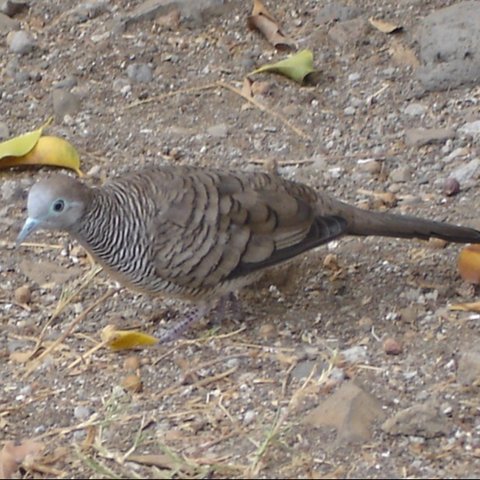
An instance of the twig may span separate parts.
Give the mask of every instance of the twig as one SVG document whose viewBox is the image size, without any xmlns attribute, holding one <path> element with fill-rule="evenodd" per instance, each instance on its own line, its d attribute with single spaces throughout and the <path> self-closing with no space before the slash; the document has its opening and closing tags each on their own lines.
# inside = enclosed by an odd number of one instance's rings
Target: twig
<svg viewBox="0 0 480 480">
<path fill-rule="evenodd" d="M 217 84 L 220 87 L 227 89 L 236 94 L 240 96 L 261 110 L 278 119 L 282 122 L 298 135 L 302 138 L 306 140 L 310 140 L 310 136 L 294 125 L 285 117 L 279 113 L 269 108 L 263 104 L 254 99 L 254 98 L 247 95 L 240 90 L 222 81 L 217 82 Z"/>
<path fill-rule="evenodd" d="M 157 102 L 163 99 L 183 94 L 192 94 L 201 91 L 210 89 L 214 89 L 218 88 L 218 83 L 211 83 L 206 85 L 184 88 L 180 89 L 170 92 L 162 94 L 132 103 L 126 106 L 125 109 L 130 109 L 150 103 Z"/>
<path fill-rule="evenodd" d="M 44 338 L 47 330 L 55 318 L 59 315 L 78 293 L 80 293 L 90 282 L 103 268 L 99 266 L 94 266 L 87 274 L 83 283 L 75 290 L 68 296 L 64 295 L 63 291 L 61 297 L 53 314 L 47 321 L 43 327 L 41 332 L 31 353 L 27 361 L 33 358 L 37 353 L 41 347 Z"/>
<path fill-rule="evenodd" d="M 61 336 L 59 337 L 47 348 L 34 360 L 24 375 L 24 378 L 28 377 L 35 369 L 39 362 L 43 358 L 49 354 L 54 350 L 72 333 L 77 325 L 88 316 L 89 313 L 102 303 L 108 298 L 118 291 L 118 289 L 110 288 L 95 302 L 74 319 L 67 328 Z"/>
<path fill-rule="evenodd" d="M 235 87 L 222 81 L 208 84 L 201 86 L 185 88 L 163 94 L 147 99 L 135 102 L 125 107 L 127 109 L 135 108 L 135 107 L 158 101 L 167 98 L 182 94 L 189 94 L 196 93 L 203 90 L 209 90 L 219 88 L 224 88 L 240 96 L 253 105 L 262 111 L 279 120 L 283 123 L 295 133 L 302 138 L 306 140 L 311 140 L 310 136 L 294 125 L 284 116 L 256 100 Z"/>
</svg>

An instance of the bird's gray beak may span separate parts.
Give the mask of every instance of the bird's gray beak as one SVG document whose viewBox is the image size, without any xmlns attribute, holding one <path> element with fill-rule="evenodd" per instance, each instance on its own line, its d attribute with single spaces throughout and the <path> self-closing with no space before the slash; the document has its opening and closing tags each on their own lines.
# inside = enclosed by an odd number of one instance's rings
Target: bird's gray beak
<svg viewBox="0 0 480 480">
<path fill-rule="evenodd" d="M 16 246 L 18 246 L 33 232 L 39 227 L 39 221 L 35 219 L 31 218 L 27 218 L 27 219 L 24 224 L 22 229 L 18 235 L 16 241 Z"/>
</svg>

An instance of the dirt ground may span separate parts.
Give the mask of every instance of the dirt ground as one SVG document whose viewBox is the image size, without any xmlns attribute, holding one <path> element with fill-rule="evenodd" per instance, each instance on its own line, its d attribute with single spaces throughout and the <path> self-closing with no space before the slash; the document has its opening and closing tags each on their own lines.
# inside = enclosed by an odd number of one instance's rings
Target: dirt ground
<svg viewBox="0 0 480 480">
<path fill-rule="evenodd" d="M 344 238 L 271 272 L 257 284 L 240 292 L 244 320 L 237 322 L 228 312 L 221 323 L 213 320 L 191 329 L 176 343 L 126 352 L 99 347 L 101 330 L 108 324 L 156 335 L 182 317 L 187 305 L 171 300 L 152 299 L 122 289 L 102 298 L 114 286 L 105 273 L 94 274 L 84 252 L 63 235 L 40 233 L 16 250 L 13 243 L 24 219 L 26 194 L 30 185 L 52 169 L 2 170 L 1 339 L 0 441 L 37 439 L 44 449 L 16 472 L 19 476 L 87 478 L 354 477 L 477 477 L 480 471 L 479 383 L 465 379 L 479 362 L 459 364 L 478 342 L 480 314 L 448 309 L 453 304 L 475 301 L 477 291 L 460 280 L 456 263 L 461 246 L 383 238 Z M 458 127 L 479 117 L 480 89 L 470 86 L 442 92 L 424 92 L 414 76 L 417 31 L 420 19 L 432 11 L 456 2 L 367 0 L 358 4 L 366 27 L 348 34 L 344 43 L 329 33 L 336 23 L 318 18 L 323 2 L 291 0 L 264 2 L 300 48 L 311 48 L 321 77 L 315 86 L 301 86 L 278 75 L 257 75 L 256 100 L 267 107 L 264 112 L 218 82 L 241 89 L 244 76 L 258 66 L 283 58 L 261 35 L 246 28 L 252 2 L 235 0 L 221 9 L 177 21 L 174 15 L 131 21 L 122 32 L 115 18 L 133 11 L 142 2 L 119 0 L 98 9 L 79 19 L 77 1 L 39 0 L 14 17 L 35 36 L 35 48 L 21 56 L 8 50 L 5 36 L 0 42 L 1 118 L 13 136 L 38 128 L 52 113 L 58 117 L 47 133 L 67 138 L 78 150 L 89 182 L 96 183 L 127 170 L 154 163 L 207 165 L 229 169 L 268 169 L 276 160 L 280 174 L 328 191 L 357 205 L 480 227 L 480 194 L 475 177 L 464 182 L 458 195 L 445 196 L 444 183 L 452 170 L 480 155 L 479 143 L 460 137 L 422 146 L 406 144 L 405 131 L 410 128 Z M 311 412 L 351 381 L 380 402 L 370 420 L 356 401 L 337 407 L 346 410 L 341 425 L 332 417 L 316 427 Z M 382 426 L 383 421 L 408 408 L 425 406 L 426 414 L 401 419 L 397 431 Z M 384 18 L 403 26 L 403 31 L 391 36 L 368 26 L 368 17 Z M 79 101 L 71 111 L 51 102 L 58 82 Z M 28 306 L 15 301 L 16 288 L 26 285 L 32 294 Z M 153 78 L 134 79 L 134 64 L 146 64 Z M 420 115 L 404 112 L 408 106 L 425 107 Z M 447 162 L 443 159 L 459 147 L 463 153 Z M 125 387 L 127 381 L 142 383 L 141 391 Z M 417 425 L 423 423 L 439 427 L 429 433 Z M 394 55 L 400 43 L 407 55 Z"/>
</svg>

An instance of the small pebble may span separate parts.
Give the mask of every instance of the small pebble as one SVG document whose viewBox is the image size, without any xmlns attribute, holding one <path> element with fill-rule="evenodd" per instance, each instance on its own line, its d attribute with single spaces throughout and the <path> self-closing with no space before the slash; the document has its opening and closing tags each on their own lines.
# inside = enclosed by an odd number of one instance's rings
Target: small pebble
<svg viewBox="0 0 480 480">
<path fill-rule="evenodd" d="M 401 166 L 391 171 L 389 176 L 392 181 L 398 183 L 403 183 L 409 181 L 411 176 L 411 173 L 409 168 L 405 166 Z"/>
<path fill-rule="evenodd" d="M 271 323 L 266 323 L 261 326 L 259 330 L 259 335 L 261 338 L 266 340 L 274 338 L 277 335 L 275 325 Z"/>
<path fill-rule="evenodd" d="M 31 293 L 30 289 L 27 285 L 23 285 L 23 286 L 17 288 L 14 293 L 15 301 L 19 304 L 24 305 L 30 303 L 31 299 Z"/>
<path fill-rule="evenodd" d="M 10 133 L 8 125 L 4 122 L 0 122 L 0 141 L 2 141 L 6 139 L 10 136 Z"/>
<path fill-rule="evenodd" d="M 207 134 L 213 137 L 218 138 L 223 138 L 227 137 L 228 133 L 228 126 L 225 124 L 218 124 L 207 128 Z"/>
<path fill-rule="evenodd" d="M 143 387 L 141 379 L 138 375 L 132 374 L 123 378 L 121 385 L 124 389 L 130 392 L 135 393 L 141 392 Z"/>
<path fill-rule="evenodd" d="M 124 360 L 124 369 L 128 371 L 136 371 L 139 367 L 140 369 L 140 361 L 139 357 L 135 355 L 131 355 Z"/>
<path fill-rule="evenodd" d="M 384 352 L 388 355 L 399 355 L 403 350 L 402 346 L 398 341 L 391 337 L 389 337 L 384 341 L 383 346 Z"/>
<path fill-rule="evenodd" d="M 30 52 L 35 48 L 36 44 L 35 40 L 32 35 L 28 32 L 21 30 L 22 31 L 10 32 L 7 36 L 7 43 L 11 52 L 16 53 L 22 55 L 26 54 Z"/>
<path fill-rule="evenodd" d="M 147 64 L 139 63 L 135 63 L 127 66 L 127 75 L 129 79 L 137 83 L 148 83 L 153 79 L 153 75 L 151 67 Z"/>
<path fill-rule="evenodd" d="M 85 421 L 86 420 L 90 417 L 91 413 L 90 409 L 88 407 L 82 406 L 78 406 L 74 408 L 74 417 L 79 420 L 81 421 Z"/>
<path fill-rule="evenodd" d="M 74 116 L 79 112 L 81 105 L 81 99 L 75 94 L 63 89 L 54 89 L 52 93 L 52 97 L 53 109 L 56 121 L 62 122 L 67 115 Z"/>
<path fill-rule="evenodd" d="M 361 159 L 363 160 L 358 160 L 357 163 L 359 170 L 373 174 L 380 173 L 382 167 L 381 162 L 374 159 Z"/>
<path fill-rule="evenodd" d="M 271 82 L 263 81 L 256 81 L 252 84 L 251 88 L 253 96 L 260 95 L 267 95 L 271 90 L 273 85 Z"/>
<path fill-rule="evenodd" d="M 445 180 L 443 188 L 443 193 L 447 196 L 453 196 L 459 193 L 460 191 L 460 185 L 459 181 L 455 178 L 450 177 Z"/>
<path fill-rule="evenodd" d="M 349 106 L 344 109 L 344 114 L 347 116 L 353 116 L 355 113 L 355 108 L 353 106 Z"/>
<path fill-rule="evenodd" d="M 251 410 L 247 410 L 244 415 L 243 420 L 244 425 L 248 425 L 252 423 L 254 420 L 256 416 L 256 415 L 255 411 Z"/>
<path fill-rule="evenodd" d="M 361 346 L 355 346 L 342 351 L 341 353 L 346 363 L 350 363 L 353 364 L 367 361 L 367 351 L 365 347 Z"/>
<path fill-rule="evenodd" d="M 409 116 L 419 116 L 423 115 L 426 111 L 427 109 L 424 105 L 417 103 L 413 103 L 409 105 L 404 109 L 404 114 L 408 115 Z"/>
</svg>

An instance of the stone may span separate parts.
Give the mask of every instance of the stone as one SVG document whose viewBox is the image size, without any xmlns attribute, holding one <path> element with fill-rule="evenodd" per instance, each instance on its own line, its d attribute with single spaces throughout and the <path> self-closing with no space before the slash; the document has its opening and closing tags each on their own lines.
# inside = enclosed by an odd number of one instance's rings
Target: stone
<svg viewBox="0 0 480 480">
<path fill-rule="evenodd" d="M 389 337 L 384 340 L 383 345 L 384 352 L 388 355 L 398 355 L 402 353 L 403 349 L 401 343 L 396 340 L 396 339 L 392 337 Z"/>
<path fill-rule="evenodd" d="M 348 75 L 348 81 L 353 83 L 358 81 L 361 77 L 361 75 L 357 72 L 355 72 Z"/>
<path fill-rule="evenodd" d="M 7 123 L 0 121 L 0 141 L 2 141 L 8 138 L 10 135 L 9 127 L 8 127 Z"/>
<path fill-rule="evenodd" d="M 135 23 L 146 20 L 153 20 L 158 16 L 166 15 L 175 9 L 179 10 L 183 19 L 192 20 L 198 22 L 212 15 L 218 15 L 228 11 L 228 5 L 232 0 L 229 1 L 221 0 L 147 0 L 137 6 L 127 17 L 121 20 L 126 28 Z"/>
<path fill-rule="evenodd" d="M 74 408 L 74 416 L 77 420 L 81 421 L 85 421 L 86 420 L 90 417 L 91 413 L 90 409 L 88 407 L 82 406 L 78 406 Z"/>
<path fill-rule="evenodd" d="M 7 42 L 10 51 L 17 54 L 22 55 L 29 53 L 36 47 L 36 42 L 31 33 L 21 30 L 20 31 L 10 32 L 7 36 Z"/>
<path fill-rule="evenodd" d="M 403 435 L 420 437 L 428 439 L 448 435 L 452 429 L 449 419 L 442 414 L 434 401 L 417 404 L 398 412 L 388 419 L 382 425 L 382 430 L 391 435 Z"/>
<path fill-rule="evenodd" d="M 337 433 L 336 440 L 336 444 L 361 443 L 370 440 L 372 435 L 373 426 L 375 422 L 384 420 L 385 414 L 379 401 L 372 395 L 351 381 L 342 384 L 340 388 L 333 394 L 308 413 L 303 421 L 304 424 L 314 427 L 331 427 L 335 428 Z"/>
<path fill-rule="evenodd" d="M 476 139 L 480 137 L 480 120 L 477 120 L 477 121 L 465 123 L 463 126 L 458 129 L 458 132 L 464 135 L 473 137 Z"/>
<path fill-rule="evenodd" d="M 381 173 L 380 172 L 382 168 L 382 165 L 380 161 L 373 159 L 362 159 L 357 161 L 357 165 L 359 170 L 373 174 Z"/>
<path fill-rule="evenodd" d="M 153 78 L 152 68 L 148 64 L 140 63 L 130 64 L 127 68 L 127 74 L 128 78 L 134 82 L 139 83 L 146 83 L 150 82 Z"/>
<path fill-rule="evenodd" d="M 446 8 L 436 10 L 426 17 L 419 26 L 419 42 L 420 58 L 422 65 L 417 71 L 417 75 L 426 90 L 441 90 L 457 87 L 461 85 L 478 83 L 480 76 L 480 27 L 480 10 L 478 0 L 460 1 Z"/>
<path fill-rule="evenodd" d="M 108 11 L 109 7 L 109 2 L 106 0 L 96 0 L 98 1 L 85 2 L 79 5 L 71 10 L 68 15 L 69 19 L 74 23 L 82 23 L 97 17 L 104 13 Z"/>
<path fill-rule="evenodd" d="M 465 350 L 460 356 L 458 361 L 457 376 L 458 381 L 463 385 L 469 386 L 474 385 L 478 385 L 480 381 L 480 348 Z"/>
<path fill-rule="evenodd" d="M 207 128 L 207 134 L 212 137 L 219 138 L 223 138 L 227 137 L 228 133 L 228 126 L 225 124 L 217 124 Z"/>
<path fill-rule="evenodd" d="M 0 13 L 1 13 L 9 17 L 13 17 L 24 10 L 28 9 L 29 5 L 25 2 L 19 2 L 8 0 L 4 0 L 0 2 Z"/>
<path fill-rule="evenodd" d="M 448 128 L 434 128 L 430 129 L 418 128 L 414 128 L 412 129 L 408 129 L 405 131 L 406 143 L 408 146 L 412 146 L 419 147 L 429 144 L 436 143 L 442 143 L 449 139 L 454 138 L 456 134 L 454 129 Z"/>
<path fill-rule="evenodd" d="M 457 180 L 461 184 L 465 183 L 468 179 L 476 178 L 480 173 L 480 158 L 475 158 L 465 164 L 462 164 L 456 168 L 450 173 L 449 177 Z"/>
<path fill-rule="evenodd" d="M 404 114 L 414 117 L 416 116 L 420 116 L 424 115 L 428 108 L 421 104 L 417 103 L 413 103 L 409 105 L 404 109 Z"/>
<path fill-rule="evenodd" d="M 393 182 L 400 183 L 408 182 L 410 180 L 411 176 L 411 172 L 408 166 L 401 166 L 391 171 L 389 175 L 390 178 Z"/>
<path fill-rule="evenodd" d="M 75 94 L 62 89 L 54 89 L 52 93 L 52 99 L 54 115 L 57 122 L 63 122 L 65 115 L 74 116 L 80 111 L 81 102 L 80 98 Z"/>
<path fill-rule="evenodd" d="M 357 363 L 366 362 L 368 357 L 366 348 L 362 346 L 356 346 L 348 348 L 342 351 L 341 354 L 346 363 L 354 364 Z"/>
<path fill-rule="evenodd" d="M 77 80 L 75 76 L 71 75 L 69 75 L 64 78 L 64 79 L 54 83 L 54 87 L 57 89 L 63 88 L 69 90 L 76 86 L 77 86 Z"/>
<path fill-rule="evenodd" d="M 0 34 L 7 34 L 14 31 L 18 30 L 20 28 L 20 24 L 21 23 L 16 20 L 11 18 L 3 13 L 0 13 Z"/>
</svg>

